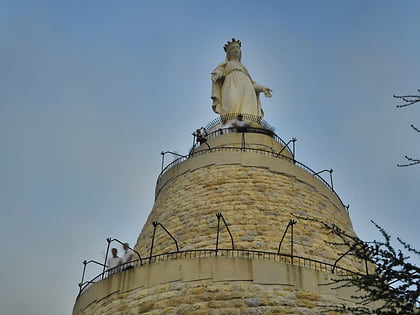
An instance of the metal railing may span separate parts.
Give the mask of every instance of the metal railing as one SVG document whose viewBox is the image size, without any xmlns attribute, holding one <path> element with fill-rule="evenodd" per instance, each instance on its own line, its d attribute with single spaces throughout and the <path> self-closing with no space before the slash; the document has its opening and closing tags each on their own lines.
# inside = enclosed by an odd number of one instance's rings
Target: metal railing
<svg viewBox="0 0 420 315">
<path fill-rule="evenodd" d="M 287 254 L 281 254 L 272 252 L 244 249 L 229 249 L 220 248 L 216 249 L 206 249 L 184 250 L 159 254 L 143 258 L 143 261 L 137 260 L 126 263 L 102 272 L 90 280 L 80 283 L 79 284 L 79 296 L 86 288 L 108 276 L 134 268 L 140 268 L 145 265 L 168 261 L 183 259 L 192 259 L 218 257 L 226 257 L 248 259 L 259 259 L 288 264 L 325 272 L 330 272 L 339 275 L 350 275 L 355 273 L 355 272 L 345 268 L 339 267 L 334 264 L 327 263 L 313 259 L 299 256 L 294 256 Z"/>
<path fill-rule="evenodd" d="M 139 263 L 142 264 L 142 258 L 138 252 L 134 249 L 128 246 L 128 244 L 121 241 L 115 238 L 114 239 L 110 238 L 107 238 L 107 243 L 108 243 L 106 251 L 104 264 L 102 264 L 103 268 L 103 273 L 104 275 L 107 265 L 106 266 L 107 260 L 107 258 L 110 246 L 110 245 L 112 242 L 116 242 L 124 246 L 125 245 L 127 245 L 127 248 L 131 250 L 136 253 L 139 259 L 137 259 L 141 262 Z"/>
<path fill-rule="evenodd" d="M 193 156 L 198 156 L 210 153 L 223 152 L 246 152 L 251 153 L 268 156 L 275 158 L 286 160 L 301 168 L 321 181 L 332 191 L 341 203 L 347 212 L 349 207 L 346 207 L 341 199 L 335 191 L 332 185 L 328 182 L 316 172 L 304 164 L 299 162 L 294 159 L 284 155 L 279 155 L 275 152 L 265 150 L 261 149 L 252 148 L 230 147 L 217 147 L 210 149 L 204 149 L 197 151 L 195 151 Z M 162 170 L 158 177 L 158 181 L 168 170 L 177 165 L 185 161 L 192 156 L 182 156 L 169 164 Z"/>
<path fill-rule="evenodd" d="M 253 122 L 260 124 L 263 128 L 271 130 L 273 129 L 265 120 L 258 116 L 242 113 L 229 113 L 231 114 L 224 115 L 216 118 L 206 125 L 205 129 L 207 130 L 211 130 L 217 126 L 222 125 L 227 122 L 230 121 L 237 119 L 238 115 L 242 116 L 243 120 Z"/>
<path fill-rule="evenodd" d="M 268 136 L 272 138 L 277 142 L 287 149 L 290 154 L 294 155 L 292 151 L 288 146 L 289 143 L 287 143 L 276 134 L 274 132 L 272 129 L 253 127 L 230 127 L 220 128 L 206 134 L 205 139 L 209 140 L 222 135 L 236 133 L 252 133 L 263 134 Z M 193 145 L 190 152 L 194 152 L 194 150 L 198 148 L 202 143 L 197 141 Z"/>
<path fill-rule="evenodd" d="M 246 127 L 234 127 L 220 128 L 209 133 L 208 134 L 207 139 L 211 139 L 224 134 L 237 133 L 254 133 L 263 134 L 271 137 L 284 146 L 287 144 L 278 136 L 271 130 L 267 129 L 254 127 L 248 127 L 250 126 Z"/>
</svg>

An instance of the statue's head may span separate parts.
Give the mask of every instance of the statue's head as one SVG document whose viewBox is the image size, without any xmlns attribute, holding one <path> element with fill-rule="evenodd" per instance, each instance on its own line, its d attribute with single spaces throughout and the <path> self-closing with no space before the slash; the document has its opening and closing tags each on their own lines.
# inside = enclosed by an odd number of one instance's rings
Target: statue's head
<svg viewBox="0 0 420 315">
<path fill-rule="evenodd" d="M 232 41 L 228 41 L 224 46 L 224 50 L 226 53 L 226 60 L 237 59 L 240 61 L 241 61 L 241 44 L 240 40 L 235 40 L 237 39 L 232 38 Z"/>
</svg>

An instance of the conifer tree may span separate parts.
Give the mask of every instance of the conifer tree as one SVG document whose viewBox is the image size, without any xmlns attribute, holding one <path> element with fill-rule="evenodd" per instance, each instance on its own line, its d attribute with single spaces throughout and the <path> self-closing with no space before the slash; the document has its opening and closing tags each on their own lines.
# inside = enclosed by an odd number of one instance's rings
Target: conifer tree
<svg viewBox="0 0 420 315">
<path fill-rule="evenodd" d="M 365 263 L 366 272 L 354 272 L 348 275 L 334 277 L 331 283 L 326 284 L 336 288 L 355 287 L 360 295 L 354 296 L 360 306 L 353 308 L 345 306 L 334 310 L 349 312 L 353 314 L 405 314 L 420 314 L 418 306 L 420 302 L 420 268 L 413 263 L 414 258 L 420 258 L 420 252 L 399 238 L 397 238 L 400 248 L 395 248 L 391 243 L 391 236 L 379 225 L 371 221 L 380 232 L 383 240 L 376 240 L 369 242 L 363 241 L 356 236 L 347 233 L 335 224 L 331 225 L 316 219 L 305 217 L 298 218 L 319 223 L 326 229 L 328 234 L 337 236 L 338 241 L 326 243 L 344 249 L 344 254 L 353 256 Z M 372 302 L 378 302 L 376 307 L 372 308 Z"/>
<path fill-rule="evenodd" d="M 418 89 L 418 95 L 405 95 L 401 96 L 397 95 L 394 95 L 394 97 L 403 101 L 403 103 L 396 106 L 398 108 L 402 108 L 416 104 L 416 103 L 420 102 L 420 89 Z M 405 155 L 405 157 L 407 161 L 405 164 L 397 164 L 398 167 L 405 167 L 420 164 L 420 159 L 416 158 L 413 158 L 407 155 Z M 411 128 L 415 131 L 419 133 L 420 133 L 420 129 L 418 128 L 413 124 L 410 124 Z"/>
</svg>

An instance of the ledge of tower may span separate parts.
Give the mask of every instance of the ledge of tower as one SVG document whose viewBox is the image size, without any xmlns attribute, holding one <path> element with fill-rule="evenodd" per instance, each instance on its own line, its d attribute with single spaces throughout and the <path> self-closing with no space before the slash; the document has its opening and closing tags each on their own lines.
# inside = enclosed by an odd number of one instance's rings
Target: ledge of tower
<svg viewBox="0 0 420 315">
<path fill-rule="evenodd" d="M 238 120 L 238 115 L 228 115 L 214 119 L 206 127 L 202 127 L 194 132 L 194 143 L 188 154 L 180 157 L 169 164 L 164 168 L 159 176 L 156 188 L 156 198 L 161 188 L 172 178 L 176 177 L 185 172 L 208 165 L 215 164 L 233 164 L 237 163 L 242 164 L 245 158 L 247 166 L 252 166 L 261 167 L 260 157 L 265 156 L 275 158 L 275 160 L 282 159 L 292 166 L 295 162 L 293 150 L 290 147 L 290 143 L 296 139 L 291 140 L 287 143 L 275 134 L 273 127 L 259 117 L 245 114 Z M 247 152 L 252 156 L 245 157 Z M 265 161 L 263 167 L 267 167 Z M 245 153 L 243 154 L 232 154 L 233 153 Z M 203 165 L 203 158 L 205 162 Z"/>
<path fill-rule="evenodd" d="M 290 141 L 287 143 L 276 134 L 271 126 L 265 121 L 259 117 L 247 114 L 230 114 L 214 119 L 204 128 L 198 129 L 194 134 L 195 138 L 195 144 L 189 154 L 206 149 L 225 147 L 239 147 L 243 148 L 267 151 L 280 154 L 289 158 L 294 158 L 293 153 L 289 146 Z"/>
</svg>

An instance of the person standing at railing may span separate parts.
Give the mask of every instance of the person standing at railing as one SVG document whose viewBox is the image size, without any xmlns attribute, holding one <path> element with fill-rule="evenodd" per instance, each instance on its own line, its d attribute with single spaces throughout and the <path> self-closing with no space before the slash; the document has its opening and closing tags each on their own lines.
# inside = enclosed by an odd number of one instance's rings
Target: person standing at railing
<svg viewBox="0 0 420 315">
<path fill-rule="evenodd" d="M 195 133 L 192 134 L 196 137 L 197 142 L 201 145 L 207 141 L 207 137 L 208 135 L 206 129 L 204 127 L 200 127 L 202 128 L 197 129 Z"/>
<path fill-rule="evenodd" d="M 120 271 L 119 268 L 115 268 L 123 264 L 123 260 L 122 258 L 118 256 L 118 252 L 116 248 L 112 248 L 111 250 L 112 256 L 108 258 L 107 264 L 108 270 L 108 275 L 111 275 L 115 273 Z"/>
<path fill-rule="evenodd" d="M 128 243 L 124 243 L 123 247 L 124 251 L 124 253 L 122 257 L 123 263 L 126 264 L 124 270 L 134 268 L 134 264 L 131 262 L 135 260 L 134 250 L 133 252 L 132 248 L 131 250 Z"/>
</svg>

